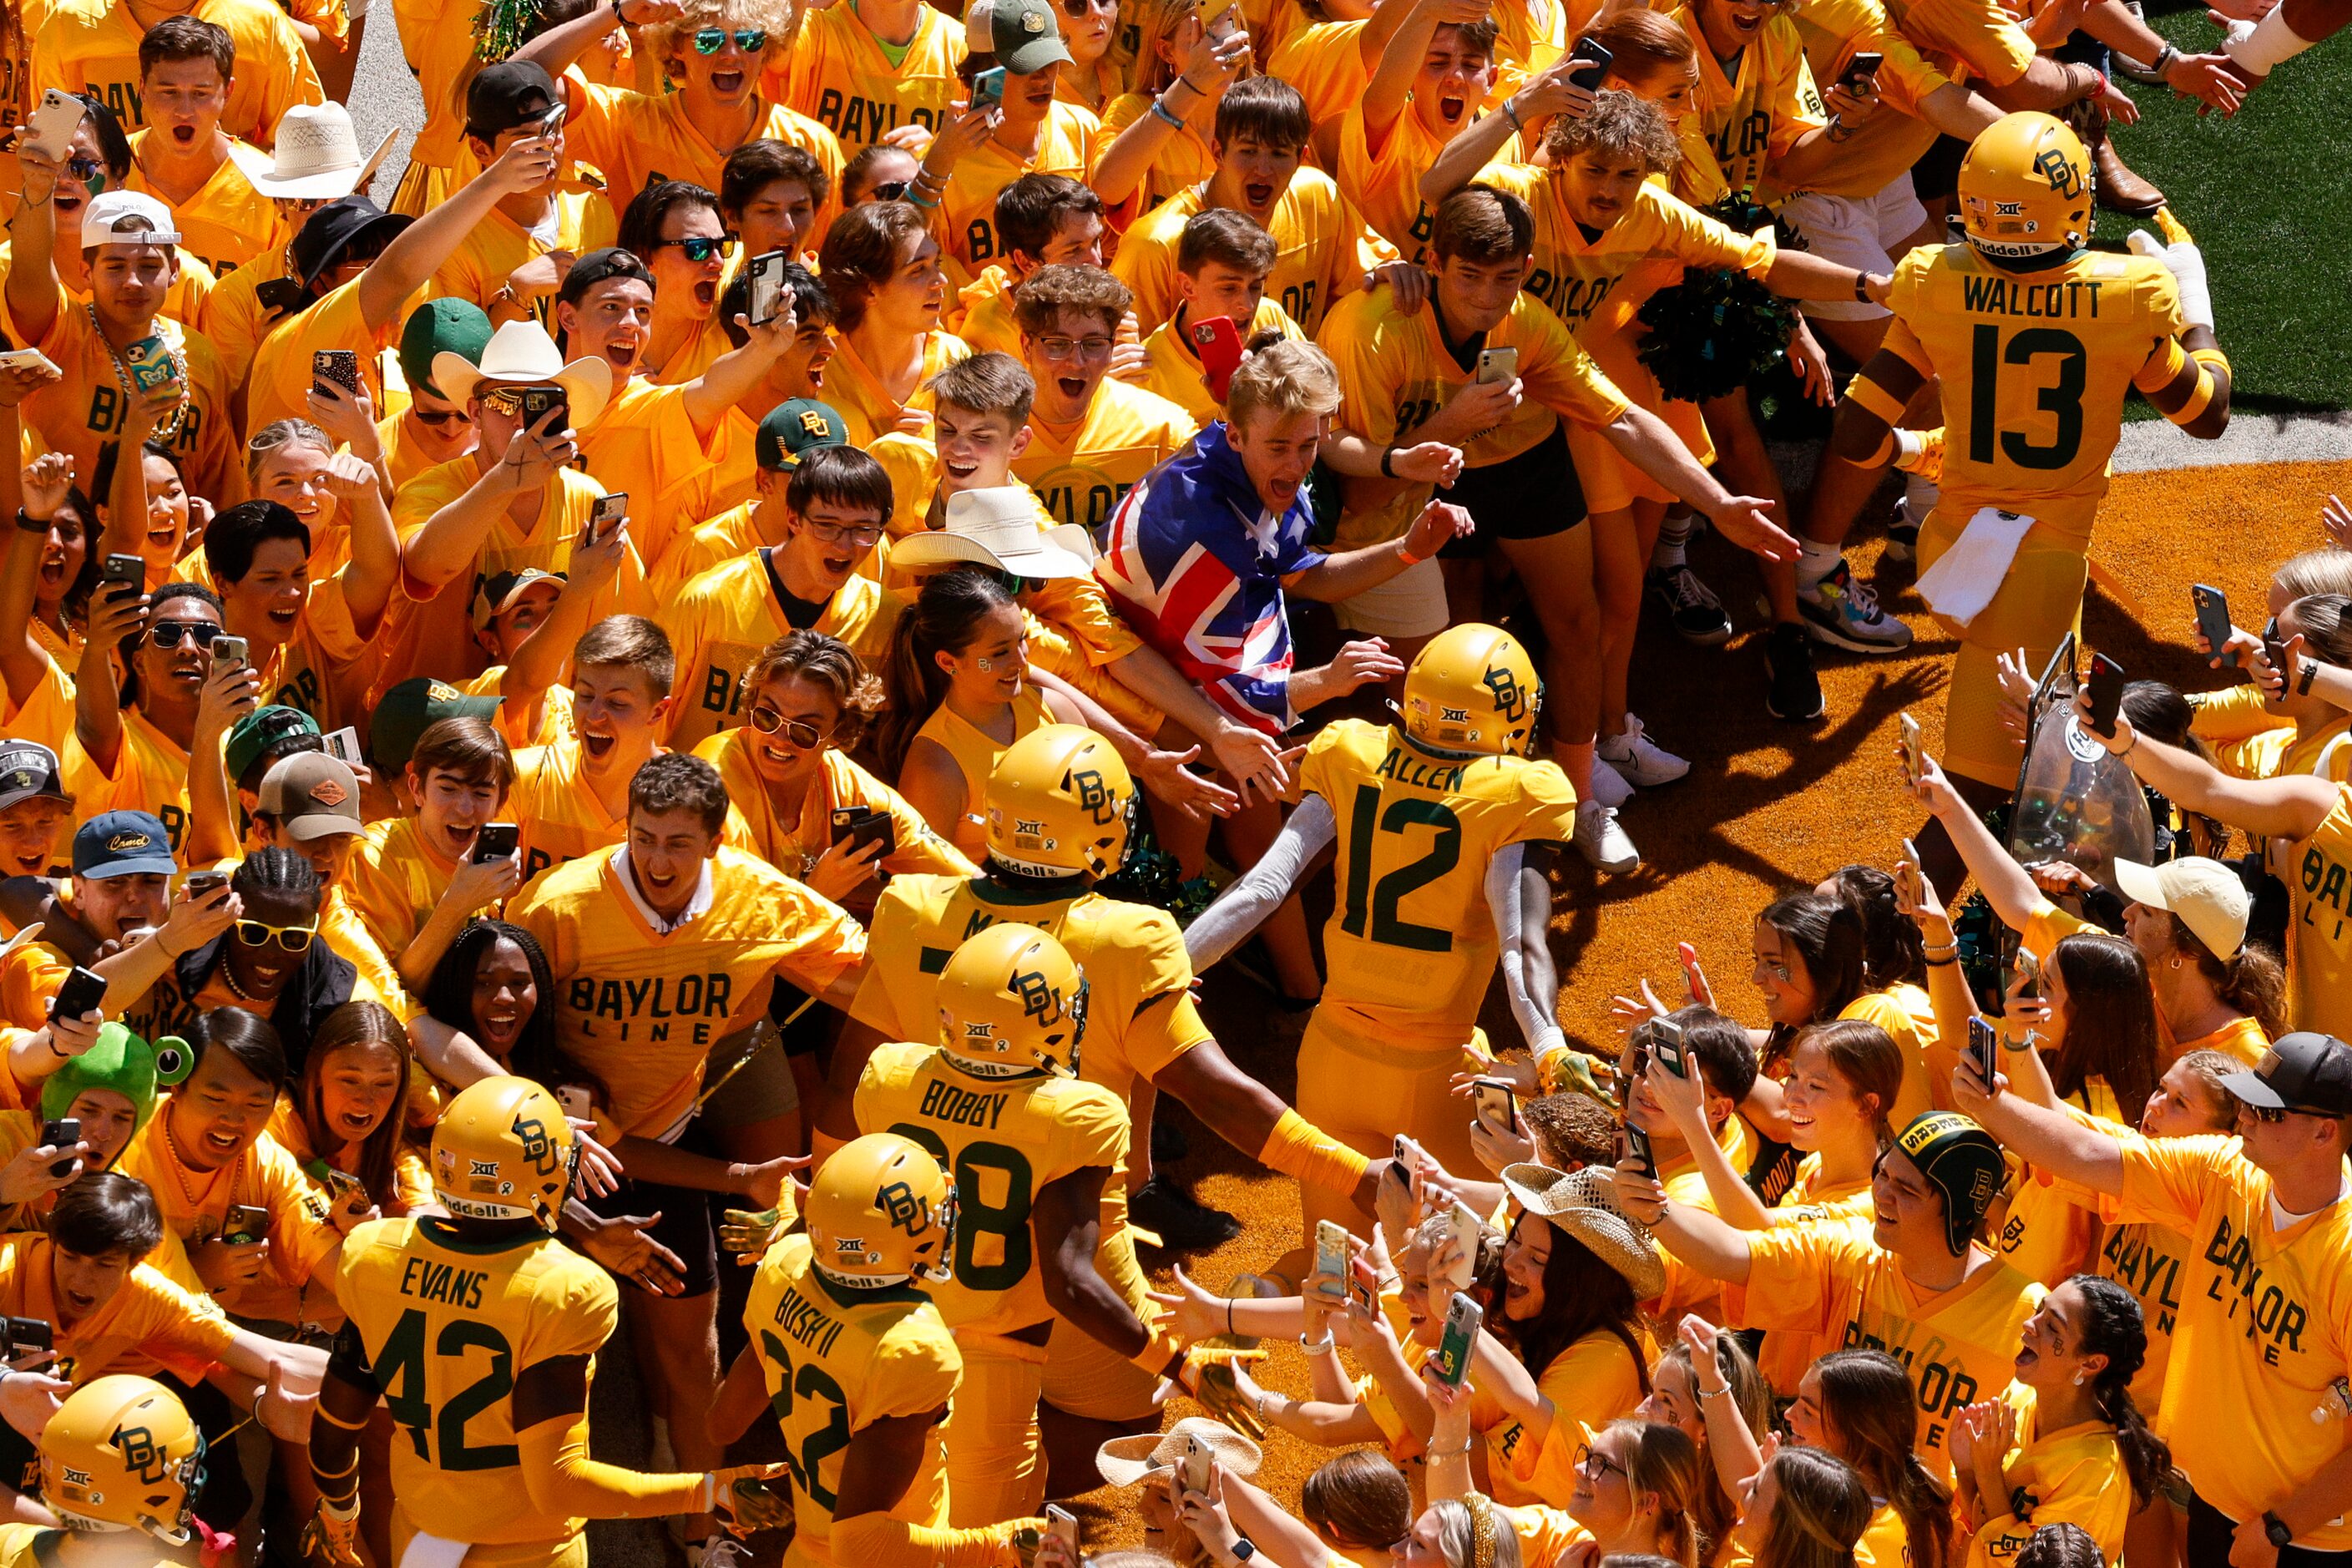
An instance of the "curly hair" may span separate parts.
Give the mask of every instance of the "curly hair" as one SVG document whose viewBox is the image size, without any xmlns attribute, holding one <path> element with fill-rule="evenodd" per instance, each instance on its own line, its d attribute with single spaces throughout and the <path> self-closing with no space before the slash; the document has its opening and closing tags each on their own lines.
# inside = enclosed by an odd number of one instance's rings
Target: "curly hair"
<svg viewBox="0 0 2352 1568">
<path fill-rule="evenodd" d="M 1571 155 L 1589 150 L 1636 159 L 1649 174 L 1663 174 L 1675 168 L 1681 158 L 1679 142 L 1660 108 L 1622 89 L 1606 89 L 1596 95 L 1591 111 L 1581 118 L 1556 116 L 1545 135 L 1545 145 L 1556 164 L 1564 164 Z"/>
<path fill-rule="evenodd" d="M 842 711 L 832 739 L 836 746 L 853 746 L 871 715 L 883 706 L 886 693 L 880 678 L 866 670 L 855 651 L 835 637 L 811 630 L 796 630 L 766 646 L 740 679 L 745 700 L 771 679 L 799 679 L 823 689 Z"/>
</svg>

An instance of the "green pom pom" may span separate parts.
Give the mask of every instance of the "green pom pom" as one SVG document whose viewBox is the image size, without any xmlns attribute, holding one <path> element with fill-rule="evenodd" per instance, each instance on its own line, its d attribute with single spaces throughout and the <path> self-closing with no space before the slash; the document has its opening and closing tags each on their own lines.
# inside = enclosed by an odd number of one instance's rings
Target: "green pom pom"
<svg viewBox="0 0 2352 1568">
<path fill-rule="evenodd" d="M 525 41 L 527 32 L 539 15 L 541 0 L 492 0 L 478 12 L 473 23 L 476 57 L 486 65 L 506 61 Z"/>
<path fill-rule="evenodd" d="M 1793 307 L 1746 275 L 1730 269 L 1685 269 L 1681 284 L 1660 290 L 1643 305 L 1636 318 L 1648 332 L 1637 356 L 1669 398 L 1698 403 L 1737 392 L 1784 362 L 1796 321 Z M 1780 243 L 1789 244 L 1790 235 L 1768 212 L 1735 197 L 1727 197 L 1708 209 L 1708 215 L 1743 235 L 1771 222 Z"/>
</svg>

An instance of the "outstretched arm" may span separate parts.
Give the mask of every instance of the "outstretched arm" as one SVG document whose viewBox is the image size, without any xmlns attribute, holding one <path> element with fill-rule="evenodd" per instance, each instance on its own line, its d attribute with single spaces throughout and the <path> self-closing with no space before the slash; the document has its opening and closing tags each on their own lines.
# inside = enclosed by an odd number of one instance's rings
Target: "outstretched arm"
<svg viewBox="0 0 2352 1568">
<path fill-rule="evenodd" d="M 1336 840 L 1336 820 L 1327 800 L 1309 793 L 1292 812 L 1265 854 L 1185 929 L 1185 945 L 1195 973 L 1204 972 L 1250 936 L 1291 891 L 1314 858 Z"/>
</svg>

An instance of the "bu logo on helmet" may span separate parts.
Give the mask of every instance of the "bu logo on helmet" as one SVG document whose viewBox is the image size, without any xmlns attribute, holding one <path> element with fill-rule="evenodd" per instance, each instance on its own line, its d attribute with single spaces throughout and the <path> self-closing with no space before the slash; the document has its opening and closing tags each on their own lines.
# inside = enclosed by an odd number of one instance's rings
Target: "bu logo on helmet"
<svg viewBox="0 0 2352 1568">
<path fill-rule="evenodd" d="M 2034 166 L 2035 172 L 2044 177 L 2056 194 L 2071 199 L 2084 195 L 2085 188 L 2080 172 L 2061 149 L 2047 148 L 2036 156 Z"/>
<path fill-rule="evenodd" d="M 1066 776 L 1066 785 L 1075 796 L 1080 808 L 1087 812 L 1097 825 L 1108 826 L 1117 821 L 1118 814 L 1112 803 L 1111 795 L 1099 770 L 1089 768 L 1073 771 Z"/>
<path fill-rule="evenodd" d="M 160 1485 L 167 1477 L 168 1466 L 163 1450 L 154 1441 L 149 1429 L 142 1426 L 117 1429 L 110 1441 L 121 1453 L 125 1467 L 143 1483 L 150 1486 Z"/>
<path fill-rule="evenodd" d="M 1516 722 L 1527 717 L 1531 694 L 1517 681 L 1516 673 L 1505 666 L 1490 666 L 1485 673 L 1484 683 L 1492 695 L 1497 710 L 1507 721 Z"/>
<path fill-rule="evenodd" d="M 877 1204 L 894 1228 L 903 1230 L 911 1237 L 919 1237 L 928 1230 L 929 1224 L 929 1210 L 906 1182 L 895 1182 L 883 1187 L 877 1194 Z"/>
<path fill-rule="evenodd" d="M 520 1142 L 522 1158 L 542 1175 L 551 1173 L 556 1167 L 552 1142 L 543 1123 L 536 1117 L 527 1118 L 519 1115 L 511 1124 L 511 1131 Z"/>
<path fill-rule="evenodd" d="M 1011 989 L 1022 1001 L 1025 1016 L 1048 1024 L 1058 1020 L 1063 1014 L 1063 1001 L 1060 992 L 1051 984 L 1041 971 L 1015 972 L 1011 982 Z"/>
</svg>

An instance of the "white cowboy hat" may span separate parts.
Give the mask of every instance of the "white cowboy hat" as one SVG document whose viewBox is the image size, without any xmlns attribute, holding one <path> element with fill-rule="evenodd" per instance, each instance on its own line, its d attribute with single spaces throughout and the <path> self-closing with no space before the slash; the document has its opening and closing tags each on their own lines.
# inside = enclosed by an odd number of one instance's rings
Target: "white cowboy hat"
<svg viewBox="0 0 2352 1568">
<path fill-rule="evenodd" d="M 1034 493 L 1025 484 L 963 490 L 948 497 L 943 528 L 908 535 L 892 545 L 891 564 L 906 568 L 974 563 L 1039 580 L 1091 577 L 1096 552 L 1085 529 L 1072 525 L 1040 527 L 1045 518 Z"/>
<path fill-rule="evenodd" d="M 463 402 L 491 385 L 557 384 L 566 391 L 573 430 L 586 430 L 602 411 L 610 395 L 612 374 L 609 362 L 597 355 L 565 363 L 554 341 L 537 321 L 526 318 L 499 326 L 484 348 L 478 366 L 460 353 L 446 350 L 435 354 L 431 381 L 449 401 Z"/>
<path fill-rule="evenodd" d="M 1152 1473 L 1173 1466 L 1192 1439 L 1207 1448 L 1220 1466 L 1244 1478 L 1255 1473 L 1263 1460 L 1259 1446 L 1213 1419 L 1187 1415 L 1164 1433 L 1140 1435 L 1106 1440 L 1098 1449 L 1097 1466 L 1105 1481 L 1116 1486 L 1130 1486 Z"/>
<path fill-rule="evenodd" d="M 1516 1202 L 1584 1246 L 1630 1282 L 1637 1300 L 1651 1300 L 1664 1292 L 1666 1281 L 1663 1253 L 1646 1227 L 1626 1215 L 1617 1205 L 1612 1170 L 1596 1166 L 1569 1174 L 1537 1163 L 1513 1163 L 1502 1171 L 1503 1184 Z"/>
<path fill-rule="evenodd" d="M 273 153 L 233 140 L 228 153 L 256 189 L 265 196 L 295 200 L 338 199 L 362 190 L 370 183 L 388 155 L 396 132 L 387 130 L 371 155 L 362 158 L 350 111 L 337 102 L 291 107 L 277 124 Z"/>
</svg>

